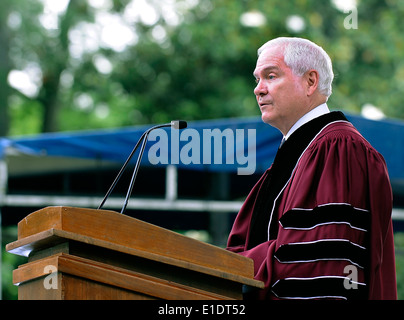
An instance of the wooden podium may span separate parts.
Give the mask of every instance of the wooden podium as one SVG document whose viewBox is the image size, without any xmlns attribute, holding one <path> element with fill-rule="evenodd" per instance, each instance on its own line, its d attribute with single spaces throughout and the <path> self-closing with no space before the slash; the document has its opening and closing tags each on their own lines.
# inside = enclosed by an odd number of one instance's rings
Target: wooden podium
<svg viewBox="0 0 404 320">
<path fill-rule="evenodd" d="M 63 207 L 48 207 L 32 213 L 18 223 L 18 240 L 5 246 L 8 252 L 28 257 L 28 263 L 20 266 L 13 273 L 13 281 L 18 287 L 18 299 L 92 299 L 166 299 L 170 300 L 191 299 L 242 299 L 242 289 L 244 285 L 252 287 L 263 288 L 263 283 L 253 279 L 253 261 L 249 259 L 222 249 L 113 211 Z"/>
</svg>

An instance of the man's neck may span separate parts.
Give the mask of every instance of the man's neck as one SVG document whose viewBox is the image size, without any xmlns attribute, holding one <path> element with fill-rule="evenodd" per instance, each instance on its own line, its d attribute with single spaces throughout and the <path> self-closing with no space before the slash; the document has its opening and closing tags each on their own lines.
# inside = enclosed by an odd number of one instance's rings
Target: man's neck
<svg viewBox="0 0 404 320">
<path fill-rule="evenodd" d="M 330 111 L 326 103 L 324 103 L 314 108 L 310 111 L 304 115 L 295 123 L 284 137 L 286 141 L 287 140 L 293 132 L 306 123 L 320 116 L 330 112 Z"/>
</svg>

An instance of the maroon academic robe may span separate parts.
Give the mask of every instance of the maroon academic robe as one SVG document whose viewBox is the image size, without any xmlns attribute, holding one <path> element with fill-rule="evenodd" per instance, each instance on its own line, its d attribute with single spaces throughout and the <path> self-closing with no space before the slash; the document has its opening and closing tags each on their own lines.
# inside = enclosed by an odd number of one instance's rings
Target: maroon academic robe
<svg viewBox="0 0 404 320">
<path fill-rule="evenodd" d="M 251 191 L 237 216 L 229 237 L 227 249 L 254 260 L 255 278 L 265 282 L 265 289 L 250 293 L 249 297 L 260 299 L 397 299 L 393 235 L 391 215 L 392 209 L 392 192 L 384 159 L 358 132 L 341 113 L 333 112 L 307 123 L 297 130 L 279 150 L 273 164 L 263 175 Z M 283 164 L 292 158 L 289 168 Z M 293 155 L 295 148 L 300 149 L 297 154 Z M 311 127 L 315 121 L 317 126 Z"/>
</svg>

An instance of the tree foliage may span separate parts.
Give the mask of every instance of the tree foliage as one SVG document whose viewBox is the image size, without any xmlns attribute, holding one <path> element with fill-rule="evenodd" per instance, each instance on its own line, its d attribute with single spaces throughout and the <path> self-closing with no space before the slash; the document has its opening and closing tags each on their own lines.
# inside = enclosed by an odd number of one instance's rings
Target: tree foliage
<svg viewBox="0 0 404 320">
<path fill-rule="evenodd" d="M 108 0 L 103 8 L 94 6 L 95 1 L 68 1 L 65 10 L 59 13 L 56 27 L 48 28 L 44 22 L 44 0 L 2 0 L 0 6 L 0 123 L 2 135 L 31 134 L 50 131 L 117 127 L 148 123 L 158 123 L 180 118 L 188 120 L 259 115 L 252 91 L 254 86 L 252 71 L 255 65 L 257 48 L 266 41 L 277 36 L 296 36 L 308 38 L 324 47 L 333 60 L 336 77 L 329 104 L 331 108 L 359 112 L 364 104 L 372 104 L 380 108 L 389 117 L 404 118 L 404 109 L 401 92 L 404 87 L 404 40 L 402 36 L 404 6 L 402 0 L 357 1 L 358 29 L 346 29 L 344 21 L 350 13 L 336 8 L 331 1 L 297 0 L 293 1 L 273 0 L 269 1 L 191 0 Z M 135 38 L 131 40 L 128 34 L 128 45 L 117 49 L 102 43 L 94 32 L 103 32 L 98 20 L 103 12 L 114 18 L 126 17 L 125 23 L 133 32 Z M 26 70 L 36 84 L 37 91 L 29 95 L 10 87 L 7 78 L 11 70 Z M 261 14 L 265 19 L 265 24 L 253 27 L 241 23 L 241 17 L 248 12 Z M 153 15 L 149 19 L 132 4 L 141 2 L 147 4 Z M 301 24 L 298 28 L 289 22 L 292 17 Z"/>
</svg>

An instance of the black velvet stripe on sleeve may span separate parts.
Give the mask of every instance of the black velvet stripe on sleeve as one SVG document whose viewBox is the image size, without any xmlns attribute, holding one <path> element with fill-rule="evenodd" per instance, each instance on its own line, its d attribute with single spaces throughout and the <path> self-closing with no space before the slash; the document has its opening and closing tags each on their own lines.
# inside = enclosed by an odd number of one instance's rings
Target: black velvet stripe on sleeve
<svg viewBox="0 0 404 320">
<path fill-rule="evenodd" d="M 291 243 L 280 246 L 273 256 L 281 263 L 298 263 L 311 262 L 323 260 L 345 260 L 360 268 L 364 268 L 366 264 L 366 249 L 363 247 L 346 240 L 338 239 L 326 239 L 310 242 Z"/>
<path fill-rule="evenodd" d="M 342 299 L 346 300 L 359 299 L 366 299 L 367 293 L 366 285 L 362 283 L 352 282 L 352 280 L 347 277 L 339 276 L 323 276 L 325 277 L 305 278 L 292 278 L 282 279 L 276 282 L 272 287 L 272 291 L 278 298 L 291 299 Z"/>
<path fill-rule="evenodd" d="M 368 232 L 369 227 L 370 215 L 368 210 L 359 209 L 347 204 L 327 204 L 309 210 L 307 209 L 294 209 L 287 212 L 280 218 L 279 223 L 285 229 L 296 229 L 307 230 L 312 229 L 320 225 L 331 224 L 346 224 L 353 228 Z"/>
</svg>

